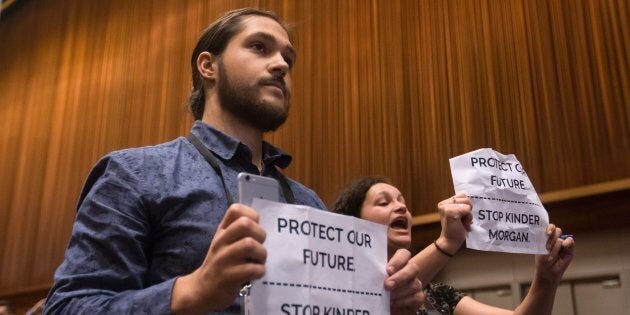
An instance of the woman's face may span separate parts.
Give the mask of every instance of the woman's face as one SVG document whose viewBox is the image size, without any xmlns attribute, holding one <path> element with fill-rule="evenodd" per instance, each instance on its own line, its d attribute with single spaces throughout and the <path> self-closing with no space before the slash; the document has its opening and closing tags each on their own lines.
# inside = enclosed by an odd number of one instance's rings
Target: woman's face
<svg viewBox="0 0 630 315">
<path fill-rule="evenodd" d="M 394 251 L 401 248 L 409 248 L 411 243 L 411 214 L 408 210 L 403 197 L 399 190 L 394 186 L 384 183 L 377 183 L 370 188 L 363 203 L 360 214 L 361 218 L 374 222 L 384 224 L 388 226 L 388 245 L 390 254 Z"/>
</svg>

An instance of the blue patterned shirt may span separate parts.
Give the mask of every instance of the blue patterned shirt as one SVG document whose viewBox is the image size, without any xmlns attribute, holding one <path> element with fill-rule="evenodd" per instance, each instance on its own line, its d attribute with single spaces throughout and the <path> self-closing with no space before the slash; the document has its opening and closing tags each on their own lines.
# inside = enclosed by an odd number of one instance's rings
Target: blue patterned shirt
<svg viewBox="0 0 630 315">
<path fill-rule="evenodd" d="M 158 145 L 112 152 L 99 161 L 88 176 L 78 203 L 78 210 L 71 237 L 63 262 L 55 273 L 54 285 L 49 294 L 45 314 L 169 314 L 172 289 L 176 276 L 188 274 L 200 266 L 205 257 L 211 241 L 228 205 L 221 179 L 191 143 L 183 136 L 172 141 Z M 197 120 L 191 132 L 217 156 L 228 189 L 236 200 L 236 177 L 239 172 L 259 173 L 257 167 L 251 163 L 251 151 L 241 142 Z M 291 156 L 264 142 L 262 175 L 278 178 L 279 173 L 275 166 L 285 168 L 291 163 Z M 323 202 L 314 192 L 296 181 L 288 179 L 296 203 L 325 210 Z"/>
</svg>

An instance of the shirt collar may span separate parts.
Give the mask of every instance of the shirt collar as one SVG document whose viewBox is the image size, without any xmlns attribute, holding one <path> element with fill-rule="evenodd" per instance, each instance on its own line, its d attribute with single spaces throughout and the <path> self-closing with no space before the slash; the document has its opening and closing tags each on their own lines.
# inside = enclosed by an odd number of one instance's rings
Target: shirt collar
<svg viewBox="0 0 630 315">
<path fill-rule="evenodd" d="M 201 121 L 197 120 L 190 131 L 212 152 L 224 160 L 231 160 L 237 155 L 241 156 L 248 161 L 251 161 L 251 150 L 244 144 L 238 140 L 205 123 Z M 268 165 L 275 165 L 283 169 L 289 166 L 292 160 L 292 156 L 263 140 L 262 151 L 263 149 L 263 164 Z"/>
</svg>

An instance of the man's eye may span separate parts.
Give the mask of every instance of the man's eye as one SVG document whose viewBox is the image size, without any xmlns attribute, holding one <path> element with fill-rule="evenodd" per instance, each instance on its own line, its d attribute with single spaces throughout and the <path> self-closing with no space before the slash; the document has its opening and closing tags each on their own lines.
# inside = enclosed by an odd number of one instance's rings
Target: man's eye
<svg viewBox="0 0 630 315">
<path fill-rule="evenodd" d="M 290 58 L 284 58 L 285 62 L 288 64 L 289 68 L 292 68 L 294 64 L 294 60 Z"/>
</svg>

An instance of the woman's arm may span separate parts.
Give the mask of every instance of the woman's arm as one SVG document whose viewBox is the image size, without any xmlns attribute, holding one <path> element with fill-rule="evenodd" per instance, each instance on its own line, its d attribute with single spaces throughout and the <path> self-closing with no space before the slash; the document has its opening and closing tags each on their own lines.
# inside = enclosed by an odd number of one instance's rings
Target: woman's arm
<svg viewBox="0 0 630 315">
<path fill-rule="evenodd" d="M 433 243 L 428 246 L 411 259 L 418 267 L 419 271 L 417 277 L 425 287 L 443 267 L 447 264 L 451 257 L 455 255 L 464 242 L 466 237 L 466 232 L 470 231 L 472 222 L 472 205 L 470 200 L 465 194 L 461 193 L 442 201 L 437 205 L 440 216 L 442 230 L 439 238 Z"/>
<path fill-rule="evenodd" d="M 557 288 L 563 275 L 573 258 L 574 242 L 573 238 L 560 239 L 561 229 L 550 223 L 547 229 L 547 234 L 550 236 L 546 246 L 551 252 L 546 255 L 536 255 L 536 270 L 534 279 L 527 295 L 521 304 L 513 311 L 503 309 L 484 304 L 469 297 L 464 297 L 457 305 L 454 312 L 455 315 L 544 315 L 551 314 Z"/>
<path fill-rule="evenodd" d="M 516 309 L 514 314 L 551 314 L 555 298 L 555 293 L 564 273 L 570 264 L 573 258 L 574 246 L 574 239 L 571 237 L 564 239 L 560 238 L 562 230 L 551 223 L 546 230 L 549 237 L 546 247 L 551 251 L 546 255 L 536 255 L 535 259 L 536 265 L 536 272 L 530 289 L 527 295 L 523 301 Z"/>
</svg>

